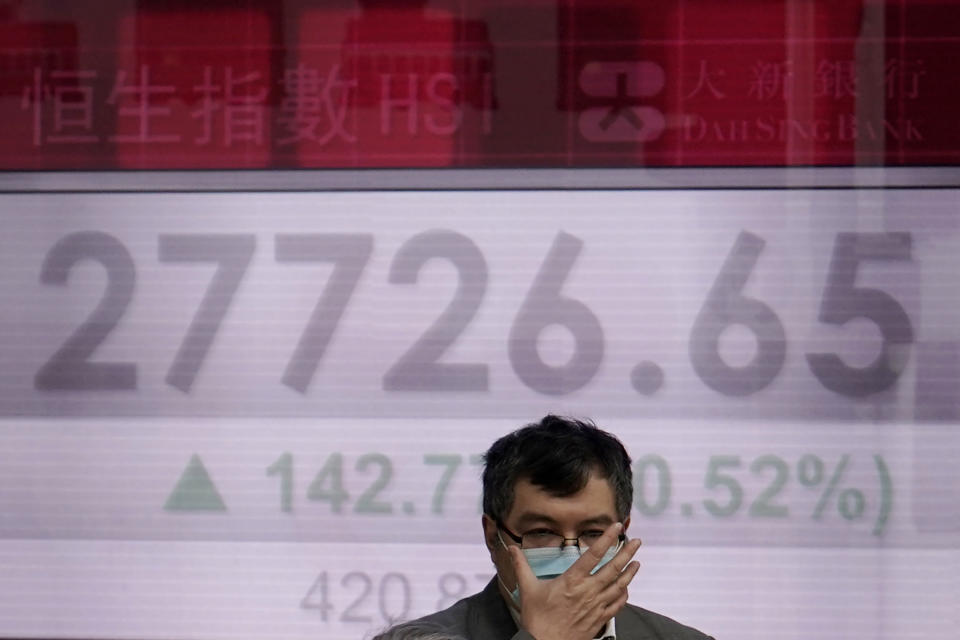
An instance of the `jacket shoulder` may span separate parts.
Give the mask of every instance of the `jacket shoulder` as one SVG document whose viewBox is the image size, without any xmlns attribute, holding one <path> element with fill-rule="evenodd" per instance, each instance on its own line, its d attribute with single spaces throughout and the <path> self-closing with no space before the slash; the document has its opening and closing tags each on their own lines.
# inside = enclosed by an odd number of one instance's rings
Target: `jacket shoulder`
<svg viewBox="0 0 960 640">
<path fill-rule="evenodd" d="M 448 635 L 467 640 L 494 640 L 512 638 L 519 633 L 493 578 L 483 591 L 460 600 L 448 608 L 401 625 L 402 630 L 414 629 Z"/>
<path fill-rule="evenodd" d="M 477 594 L 460 600 L 445 609 L 404 623 L 392 630 L 395 632 L 416 630 L 421 633 L 440 633 L 448 635 L 458 635 L 466 637 L 467 627 L 467 622 L 471 608 L 471 601 L 477 599 Z M 372 640 L 381 640 L 384 636 L 375 636 Z"/>
<path fill-rule="evenodd" d="M 620 638 L 622 628 L 626 638 L 641 637 L 655 638 L 657 640 L 712 640 L 711 637 L 694 628 L 685 625 L 661 614 L 633 605 L 627 604 L 617 617 L 617 634 Z M 630 628 L 633 632 L 628 634 L 626 630 Z"/>
</svg>

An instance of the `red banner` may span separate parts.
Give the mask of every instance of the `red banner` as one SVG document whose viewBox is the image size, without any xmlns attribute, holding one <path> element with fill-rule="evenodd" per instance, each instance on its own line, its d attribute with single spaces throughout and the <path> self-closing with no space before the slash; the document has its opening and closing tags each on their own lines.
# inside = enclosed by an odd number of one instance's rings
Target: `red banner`
<svg viewBox="0 0 960 640">
<path fill-rule="evenodd" d="M 960 4 L 941 0 L 831 1 L 748 0 L 729 4 L 707 0 L 471 1 L 342 2 L 334 8 L 305 0 L 205 4 L 142 2 L 131 10 L 101 3 L 53 3 L 26 0 L 0 5 L 0 116 L 6 127 L 0 142 L 0 169 L 154 169 L 368 167 L 472 167 L 906 166 L 955 164 L 960 153 L 960 131 L 954 115 L 960 106 L 952 61 L 960 54 Z"/>
</svg>

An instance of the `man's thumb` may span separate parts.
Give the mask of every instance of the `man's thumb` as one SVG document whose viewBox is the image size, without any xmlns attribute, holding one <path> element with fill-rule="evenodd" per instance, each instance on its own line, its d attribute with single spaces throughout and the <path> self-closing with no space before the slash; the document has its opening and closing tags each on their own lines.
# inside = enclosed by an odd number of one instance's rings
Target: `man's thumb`
<svg viewBox="0 0 960 640">
<path fill-rule="evenodd" d="M 514 571 L 521 593 L 536 581 L 536 577 L 533 573 L 524 555 L 519 548 L 515 546 L 511 546 L 508 550 Z"/>
</svg>

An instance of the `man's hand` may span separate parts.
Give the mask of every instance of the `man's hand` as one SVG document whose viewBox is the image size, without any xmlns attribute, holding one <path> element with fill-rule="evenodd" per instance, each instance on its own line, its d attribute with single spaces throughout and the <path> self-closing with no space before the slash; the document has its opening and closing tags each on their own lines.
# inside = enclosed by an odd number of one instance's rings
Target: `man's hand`
<svg viewBox="0 0 960 640">
<path fill-rule="evenodd" d="M 591 572 L 610 548 L 617 544 L 622 525 L 617 523 L 607 528 L 602 536 L 562 575 L 552 580 L 539 580 L 533 573 L 518 546 L 510 546 L 509 552 L 520 590 L 522 626 L 538 640 L 592 640 L 596 634 L 627 602 L 628 594 L 627 587 L 639 569 L 639 562 L 630 561 L 641 545 L 640 539 L 629 540 L 610 562 L 591 576 Z"/>
</svg>

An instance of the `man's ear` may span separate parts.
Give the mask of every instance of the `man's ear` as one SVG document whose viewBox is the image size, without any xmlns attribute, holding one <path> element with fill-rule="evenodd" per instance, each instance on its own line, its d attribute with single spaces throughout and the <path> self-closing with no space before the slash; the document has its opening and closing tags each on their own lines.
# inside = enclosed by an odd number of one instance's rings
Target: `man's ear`
<svg viewBox="0 0 960 640">
<path fill-rule="evenodd" d="M 623 528 L 622 530 L 624 534 L 626 534 L 631 520 L 630 516 L 628 516 L 623 522 Z"/>
<path fill-rule="evenodd" d="M 484 537 L 485 543 L 491 555 L 495 552 L 498 544 L 497 537 L 497 524 L 486 513 L 482 517 L 482 526 L 484 533 Z"/>
</svg>

